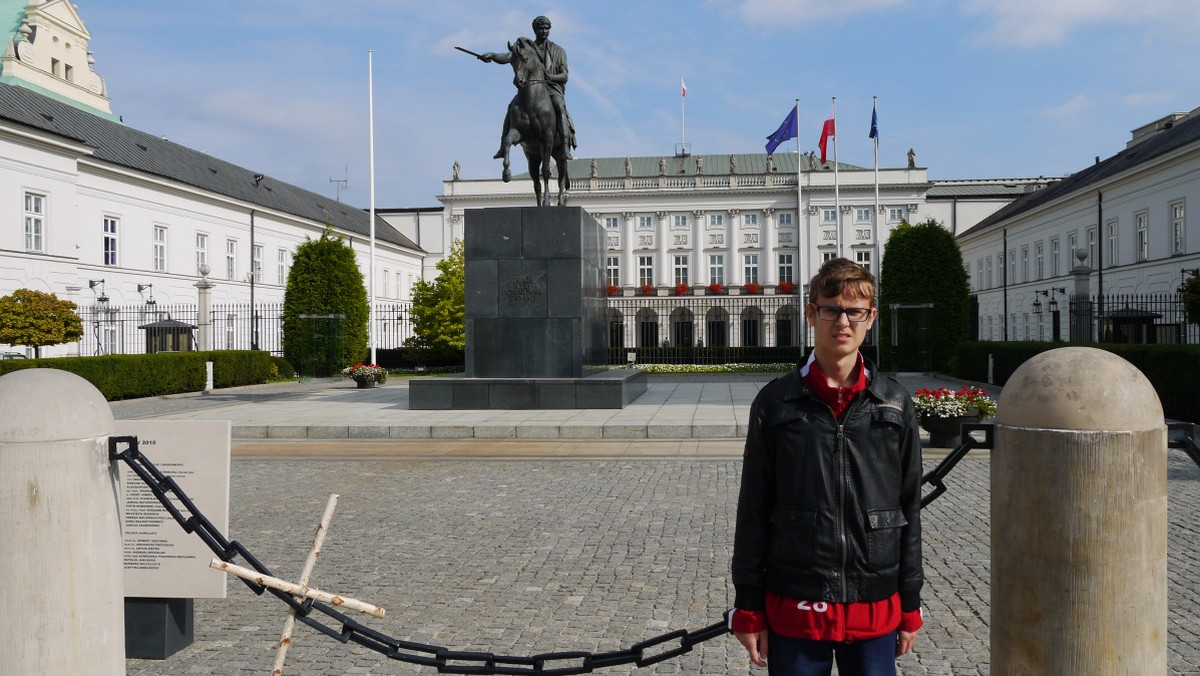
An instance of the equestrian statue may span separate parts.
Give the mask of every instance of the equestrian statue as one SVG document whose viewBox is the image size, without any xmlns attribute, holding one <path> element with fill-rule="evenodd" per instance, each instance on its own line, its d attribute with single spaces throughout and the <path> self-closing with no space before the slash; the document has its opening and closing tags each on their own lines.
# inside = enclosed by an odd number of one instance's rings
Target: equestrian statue
<svg viewBox="0 0 1200 676">
<path fill-rule="evenodd" d="M 483 61 L 512 65 L 517 92 L 510 103 L 504 120 L 500 146 L 494 158 L 503 160 L 503 181 L 511 180 L 510 161 L 510 148 L 519 143 L 528 161 L 530 176 L 533 180 L 536 200 L 539 206 L 550 206 L 550 160 L 555 160 L 558 176 L 558 205 L 563 206 L 566 192 L 570 187 L 568 161 L 572 159 L 571 149 L 576 147 L 574 129 L 564 99 L 568 70 L 566 53 L 561 46 L 549 40 L 551 21 L 542 15 L 531 22 L 536 39 L 521 37 L 509 44 L 507 52 L 478 54 L 459 48 Z"/>
</svg>

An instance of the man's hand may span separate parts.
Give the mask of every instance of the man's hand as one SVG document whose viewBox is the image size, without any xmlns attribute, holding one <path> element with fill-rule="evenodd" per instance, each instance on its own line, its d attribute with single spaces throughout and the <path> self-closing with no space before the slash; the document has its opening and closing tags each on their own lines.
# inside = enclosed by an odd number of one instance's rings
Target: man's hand
<svg viewBox="0 0 1200 676">
<path fill-rule="evenodd" d="M 768 642 L 767 631 L 750 633 L 743 633 L 735 632 L 735 635 L 738 640 L 746 649 L 749 655 L 751 662 L 760 667 L 765 667 L 768 650 Z"/>
<path fill-rule="evenodd" d="M 479 60 L 486 62 L 491 62 L 495 59 L 495 54 L 490 52 L 486 52 L 478 56 Z"/>
<path fill-rule="evenodd" d="M 917 636 L 917 632 L 912 632 L 898 631 L 897 635 L 896 658 L 910 652 L 915 642 Z"/>
</svg>

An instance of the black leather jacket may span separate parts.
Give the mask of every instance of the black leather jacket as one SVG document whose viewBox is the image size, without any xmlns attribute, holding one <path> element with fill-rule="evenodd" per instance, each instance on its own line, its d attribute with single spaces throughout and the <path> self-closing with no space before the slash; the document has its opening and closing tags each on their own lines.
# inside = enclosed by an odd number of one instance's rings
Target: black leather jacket
<svg viewBox="0 0 1200 676">
<path fill-rule="evenodd" d="M 737 609 L 763 610 L 766 588 L 791 599 L 837 602 L 868 602 L 886 599 L 899 590 L 904 612 L 920 608 L 920 590 L 923 584 L 920 516 L 921 452 L 917 422 L 910 396 L 894 379 L 876 374 L 868 361 L 870 377 L 866 390 L 855 398 L 838 424 L 829 408 L 804 382 L 798 368 L 764 386 L 752 405 L 744 457 L 732 566 Z"/>
</svg>

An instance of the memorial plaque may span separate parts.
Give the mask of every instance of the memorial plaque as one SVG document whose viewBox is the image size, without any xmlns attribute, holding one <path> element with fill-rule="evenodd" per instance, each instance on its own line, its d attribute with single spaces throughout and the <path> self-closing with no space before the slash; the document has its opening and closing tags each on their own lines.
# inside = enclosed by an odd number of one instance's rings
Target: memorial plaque
<svg viewBox="0 0 1200 676">
<path fill-rule="evenodd" d="M 226 594 L 226 575 L 208 567 L 214 554 L 197 535 L 186 533 L 163 507 L 150 489 L 125 463 L 121 463 L 120 492 L 122 534 L 124 544 L 125 596 L 156 598 L 224 598 Z M 171 477 L 222 534 L 228 533 L 231 427 L 228 421 L 116 420 L 116 436 L 137 436 L 140 450 L 163 474 Z"/>
</svg>

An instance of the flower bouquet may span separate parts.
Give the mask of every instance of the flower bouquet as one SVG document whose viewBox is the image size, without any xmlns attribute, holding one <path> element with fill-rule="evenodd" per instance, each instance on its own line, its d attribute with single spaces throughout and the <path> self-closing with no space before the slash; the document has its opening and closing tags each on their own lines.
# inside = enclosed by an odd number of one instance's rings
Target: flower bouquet
<svg viewBox="0 0 1200 676">
<path fill-rule="evenodd" d="M 995 415 L 997 404 L 981 389 L 965 385 L 960 390 L 954 391 L 944 387 L 933 390 L 926 388 L 919 389 L 913 398 L 915 408 L 919 417 L 924 418 L 928 417 L 945 418 L 970 417 L 987 418 Z"/>
<path fill-rule="evenodd" d="M 386 368 L 374 364 L 368 365 L 360 362 L 352 366 L 345 368 L 342 372 L 345 376 L 355 380 L 359 388 L 369 388 L 386 382 L 388 376 L 388 372 Z"/>
<path fill-rule="evenodd" d="M 933 390 L 926 388 L 918 390 L 913 397 L 914 406 L 919 419 L 920 426 L 930 434 L 930 446 L 937 448 L 957 448 L 961 442 L 962 423 L 976 422 L 995 415 L 997 403 L 987 396 L 984 390 L 964 385 L 960 390 L 954 391 L 944 387 Z"/>
</svg>

